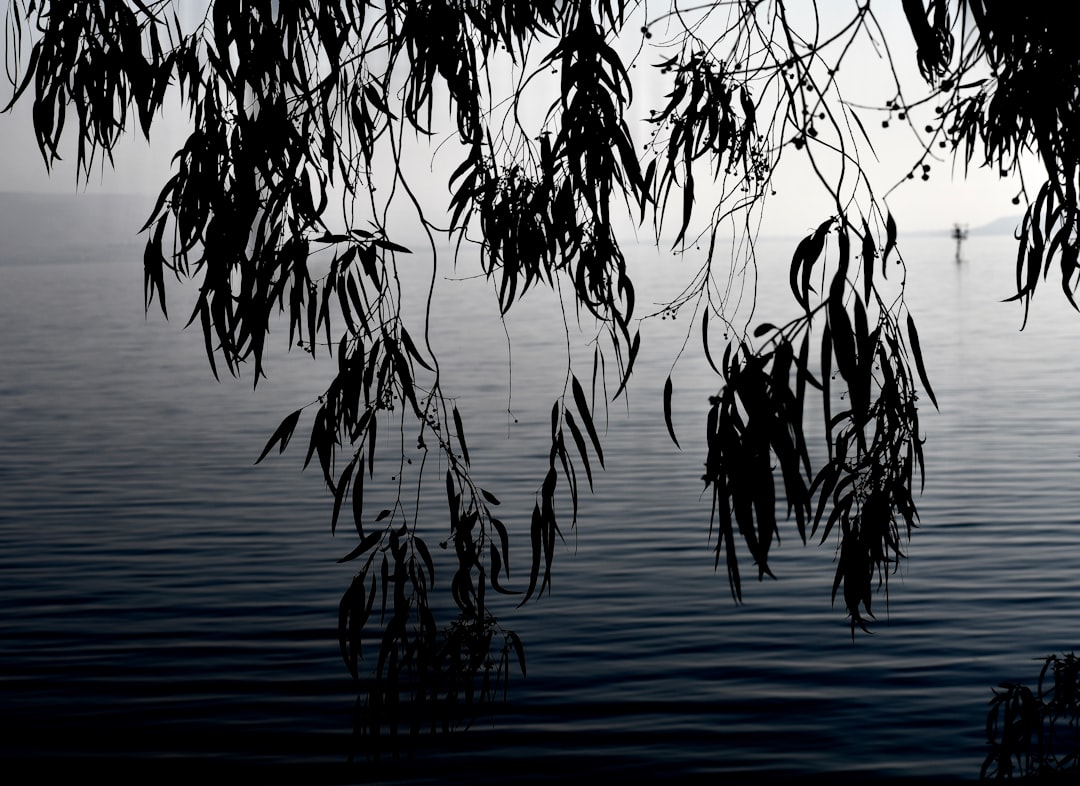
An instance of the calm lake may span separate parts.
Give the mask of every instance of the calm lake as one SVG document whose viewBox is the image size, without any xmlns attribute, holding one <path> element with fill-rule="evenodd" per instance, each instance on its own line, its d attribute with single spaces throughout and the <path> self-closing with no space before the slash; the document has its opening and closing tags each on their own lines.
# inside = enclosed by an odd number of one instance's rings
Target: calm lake
<svg viewBox="0 0 1080 786">
<path fill-rule="evenodd" d="M 910 295 L 941 411 L 922 411 L 928 478 L 908 559 L 878 604 L 874 634 L 851 637 L 842 609 L 830 606 L 834 545 L 801 545 L 793 524 L 782 525 L 774 581 L 745 583 L 743 606 L 733 605 L 724 573 L 713 573 L 708 498 L 700 495 L 707 399 L 719 384 L 700 358 L 698 321 L 690 314 L 649 322 L 628 405 L 619 399 L 602 425 L 607 463 L 556 561 L 552 593 L 523 610 L 500 605 L 502 622 L 518 631 L 526 646 L 529 677 L 513 676 L 508 702 L 464 735 L 421 741 L 411 760 L 347 766 L 354 693 L 336 641 L 337 602 L 353 570 L 334 561 L 353 547 L 348 528 L 330 537 L 330 503 L 316 472 L 299 473 L 307 438 L 302 430 L 289 451 L 256 467 L 252 462 L 283 415 L 315 399 L 328 378 L 303 352 L 286 353 L 281 330 L 271 338 L 268 381 L 212 379 L 196 326 L 184 332 L 189 292 L 174 286 L 170 322 L 142 308 L 141 242 L 134 235 L 149 204 L 127 198 L 0 196 L 0 756 L 43 768 L 257 768 L 262 782 L 367 779 L 472 782 L 578 777 L 850 775 L 975 781 L 985 752 L 984 720 L 993 684 L 1035 680 L 1041 656 L 1080 647 L 1080 423 L 1074 399 L 1080 384 L 1080 321 L 1051 281 L 1039 294 L 1023 334 L 1019 306 L 999 302 L 1010 294 L 1015 245 L 1009 236 L 972 236 L 957 266 L 948 234 L 902 238 Z M 488 285 L 446 265 L 433 341 L 449 366 L 447 387 L 458 396 L 478 476 L 502 499 L 517 584 L 526 577 L 528 513 L 546 461 L 548 413 L 565 380 L 565 335 L 545 293 L 530 294 L 502 328 Z M 794 239 L 761 241 L 759 319 L 774 321 L 783 299 Z M 699 263 L 646 248 L 637 252 L 639 313 Z M 661 412 L 661 388 L 687 331 L 690 350 L 674 367 L 677 449 L 666 435 Z M 443 531 L 445 501 L 437 493 L 422 511 L 432 534 Z M 389 459 L 375 475 L 385 497 L 393 491 Z"/>
</svg>

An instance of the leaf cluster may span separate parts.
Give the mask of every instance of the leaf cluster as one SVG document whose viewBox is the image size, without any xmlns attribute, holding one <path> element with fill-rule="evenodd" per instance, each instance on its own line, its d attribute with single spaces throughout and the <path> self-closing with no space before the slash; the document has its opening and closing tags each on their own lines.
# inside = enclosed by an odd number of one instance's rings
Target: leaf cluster
<svg viewBox="0 0 1080 786">
<path fill-rule="evenodd" d="M 933 401 L 914 321 L 882 298 L 875 280 L 878 251 L 868 223 L 862 221 L 860 268 L 853 267 L 851 240 L 854 228 L 844 217 L 827 219 L 798 245 L 789 270 L 793 296 L 805 309 L 802 315 L 781 328 L 764 322 L 753 333 L 763 344 L 728 344 L 719 370 L 725 385 L 711 401 L 706 423 L 707 461 L 703 480 L 713 491 L 713 524 L 717 526 L 716 565 L 724 555 L 733 598 L 742 600 L 735 531 L 746 544 L 761 577 L 772 576 L 767 560 L 772 541 L 778 539 L 775 469 L 779 469 L 789 517 L 794 515 L 800 539 L 819 534 L 822 543 L 838 531 L 838 557 L 832 592 L 834 602 L 840 589 L 852 626 L 866 629 L 876 588 L 887 587 L 888 575 L 898 569 L 905 541 L 917 523 L 915 477 L 922 477 L 923 458 L 917 407 L 916 375 Z M 820 390 L 828 456 L 815 468 L 803 424 L 808 389 Z M 830 276 L 826 271 L 826 242 L 835 225 L 837 259 Z M 881 271 L 895 242 L 895 226 L 889 216 Z M 815 306 L 815 280 L 828 280 L 827 297 Z M 835 411 L 834 383 L 840 382 L 840 407 Z M 811 338 L 817 330 L 818 352 L 811 353 Z M 853 282 L 855 269 L 861 268 L 861 282 Z"/>
<path fill-rule="evenodd" d="M 903 302 L 903 281 L 884 277 L 897 242 L 896 224 L 875 198 L 857 154 L 863 123 L 838 94 L 836 74 L 860 35 L 874 35 L 871 4 L 859 4 L 837 32 L 824 35 L 818 18 L 803 35 L 780 3 L 734 2 L 654 13 L 648 6 L 609 0 L 525 3 L 436 0 L 210 3 L 202 19 L 185 28 L 169 2 L 9 2 L 11 102 L 32 95 L 34 132 L 47 165 L 53 166 L 72 127 L 83 177 L 134 124 L 147 138 L 174 99 L 191 124 L 145 226 L 145 302 L 166 312 L 167 278 L 191 279 L 198 287 L 188 324 L 198 323 L 211 369 L 263 378 L 271 332 L 287 323 L 287 345 L 333 361 L 326 389 L 284 418 L 257 459 L 285 450 L 307 412 L 305 468 L 315 461 L 332 499 L 331 532 L 351 516 L 355 537 L 341 561 L 357 567 L 339 607 L 339 649 L 361 692 L 357 729 L 375 743 L 385 733 L 466 725 L 477 710 L 504 693 L 512 664 L 525 673 L 523 643 L 494 615 L 494 595 L 532 602 L 552 589 L 556 545 L 577 522 L 582 476 L 590 488 L 605 460 L 598 422 L 625 389 L 642 346 L 637 296 L 618 221 L 651 222 L 658 242 L 669 211 L 679 217 L 674 247 L 699 259 L 700 272 L 661 314 L 691 303 L 701 316 L 702 349 L 721 381 L 704 423 L 705 483 L 711 487 L 716 569 L 723 557 L 734 599 L 742 598 L 737 541 L 745 542 L 760 578 L 768 574 L 781 497 L 801 539 L 836 540 L 833 598 L 842 597 L 852 626 L 866 628 L 877 588 L 885 586 L 918 519 L 914 498 L 923 463 L 918 389 L 935 404 L 915 324 Z M 1026 302 L 1056 260 L 1071 299 L 1078 279 L 1075 119 L 1075 52 L 1041 7 L 964 0 L 959 36 L 945 0 L 903 0 L 921 71 L 942 104 L 932 133 L 946 136 L 970 161 L 978 149 L 1002 169 L 1033 144 L 1044 158 L 1048 178 L 1021 230 L 1017 296 Z M 472 250 L 504 315 L 535 287 L 547 286 L 572 303 L 562 319 L 594 334 L 591 385 L 568 349 L 563 391 L 552 404 L 549 453 L 526 529 L 529 573 L 520 590 L 511 585 L 510 545 L 515 527 L 473 465 L 462 416 L 428 338 L 442 239 L 455 243 L 455 265 Z M 762 206 L 783 155 L 804 155 L 833 213 L 795 247 L 788 278 L 799 316 L 785 325 L 737 323 L 736 268 L 753 269 L 753 212 Z M 401 307 L 407 253 L 391 218 L 402 201 L 412 205 L 431 249 L 432 277 L 421 316 Z M 669 31 L 658 66 L 672 87 L 649 115 L 650 143 L 636 142 L 634 68 L 654 29 Z M 414 148 L 442 136 L 455 144 L 444 226 L 421 206 L 433 189 L 410 174 Z M 721 272 L 717 246 L 735 216 L 743 222 L 745 256 Z M 419 504 L 428 474 L 445 481 L 446 509 L 434 517 Z M 733 333 L 717 364 L 710 348 L 709 318 Z M 368 509 L 389 473 L 396 498 L 373 516 Z M 645 14 L 637 54 L 627 45 L 634 12 Z M 665 424 L 674 440 L 671 376 L 663 392 Z M 820 429 L 803 427 L 813 397 L 820 397 Z M 365 648 L 377 651 L 366 672 L 359 668 Z M 538 104 L 533 85 L 554 89 Z M 992 79 L 969 78 L 986 64 Z"/>
<path fill-rule="evenodd" d="M 703 52 L 693 52 L 684 59 L 675 56 L 656 65 L 661 71 L 674 73 L 674 85 L 667 104 L 650 118 L 650 122 L 667 130 L 663 144 L 667 151 L 661 169 L 655 160 L 650 163 L 645 180 L 650 183 L 656 178 L 654 202 L 660 218 L 665 214 L 672 188 L 678 184 L 682 193 L 681 226 L 674 242 L 677 246 L 684 240 L 691 220 L 695 198 L 694 163 L 706 156 L 712 161 L 715 171 L 720 171 L 724 157 L 729 158 L 726 166 L 728 173 L 740 162 L 745 169 L 752 170 L 751 155 L 756 133 L 755 122 L 756 109 L 746 83 L 727 73 L 723 62 L 718 62 Z M 733 104 L 737 97 L 741 118 Z"/>
<path fill-rule="evenodd" d="M 1003 683 L 994 689 L 986 722 L 987 741 L 991 749 L 982 765 L 981 776 L 982 780 L 1018 778 L 1039 779 L 1065 778 L 1080 771 L 1080 659 L 1073 653 L 1046 656 L 1034 691 L 1021 683 Z"/>
</svg>

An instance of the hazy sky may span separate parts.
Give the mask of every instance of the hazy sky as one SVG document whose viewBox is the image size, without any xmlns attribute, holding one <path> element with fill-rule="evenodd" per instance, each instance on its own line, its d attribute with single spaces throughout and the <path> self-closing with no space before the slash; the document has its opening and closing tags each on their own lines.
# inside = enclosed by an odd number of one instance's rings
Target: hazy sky
<svg viewBox="0 0 1080 786">
<path fill-rule="evenodd" d="M 97 172 L 89 184 L 79 185 L 70 161 L 63 162 L 48 176 L 32 135 L 29 103 L 25 98 L 13 112 L 0 116 L 0 190 L 11 191 L 70 193 L 78 189 L 90 192 L 155 194 L 169 174 L 170 158 L 186 136 L 185 117 L 177 111 L 174 121 L 157 124 L 152 147 L 139 136 L 125 141 L 119 150 L 114 171 Z M 911 181 L 889 197 L 888 204 L 902 230 L 944 229 L 957 222 L 975 227 L 1005 216 L 1018 215 L 1022 210 L 1010 203 L 1020 185 L 979 168 L 964 178 L 961 171 L 953 175 L 951 162 L 934 162 L 930 182 Z M 808 171 L 789 155 L 791 165 L 781 168 L 776 181 L 778 194 L 766 210 L 762 229 L 769 234 L 803 234 L 829 215 L 829 206 L 808 175 Z M 867 152 L 865 160 L 880 194 L 902 177 L 919 153 L 908 130 L 894 120 L 889 130 L 880 128 L 882 116 L 869 110 L 862 114 L 881 161 L 875 164 Z M 858 61 L 867 68 L 847 69 L 843 76 L 852 81 L 846 95 L 856 94 L 856 99 L 881 104 L 889 95 L 883 94 L 880 79 L 885 74 L 883 61 L 868 47 Z M 887 36 L 896 42 L 894 52 L 915 72 L 907 43 L 910 36 L 897 3 L 883 5 L 881 20 Z M 651 90 L 648 83 L 638 93 L 639 104 L 656 106 L 663 98 L 662 89 Z M 447 194 L 440 165 L 431 181 L 440 184 L 433 196 Z M 846 8 L 851 4 L 838 2 L 829 9 Z M 440 156 L 449 163 L 453 154 Z M 643 68 L 638 68 L 634 77 L 641 77 Z M 11 95 L 5 84 L 2 95 Z M 643 62 L 656 62 L 655 56 Z"/>
</svg>

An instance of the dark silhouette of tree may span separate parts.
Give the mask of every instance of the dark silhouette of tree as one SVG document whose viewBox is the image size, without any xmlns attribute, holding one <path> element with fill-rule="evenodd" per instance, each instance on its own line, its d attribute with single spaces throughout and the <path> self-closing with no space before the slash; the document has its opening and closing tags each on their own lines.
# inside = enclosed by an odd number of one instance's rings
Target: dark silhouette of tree
<svg viewBox="0 0 1080 786">
<path fill-rule="evenodd" d="M 259 457 L 285 449 L 303 419 L 311 426 L 304 466 L 315 460 L 333 497 L 332 529 L 351 518 L 357 543 L 343 558 L 359 567 L 340 604 L 340 651 L 356 678 L 363 643 L 377 652 L 364 683 L 362 731 L 454 721 L 447 707 L 472 707 L 504 691 L 511 661 L 526 669 L 522 643 L 489 611 L 489 592 L 515 594 L 528 603 L 550 590 L 556 542 L 576 521 L 579 496 L 605 458 L 595 416 L 624 392 L 641 345 L 636 295 L 617 227 L 630 221 L 650 227 L 657 241 L 701 250 L 702 268 L 668 310 L 693 311 L 691 334 L 719 377 L 705 416 L 704 483 L 712 492 L 716 566 L 723 560 L 734 599 L 741 598 L 740 550 L 745 546 L 761 578 L 778 532 L 778 494 L 802 539 L 833 540 L 838 554 L 832 587 L 855 627 L 864 629 L 918 519 L 915 498 L 923 470 L 919 395 L 935 404 L 913 319 L 906 308 L 896 228 L 860 158 L 871 146 L 861 115 L 876 111 L 907 126 L 922 151 L 908 177 L 928 177 L 930 159 L 947 154 L 1015 176 L 1028 151 L 1041 158 L 1047 179 L 1027 208 L 1019 238 L 1016 296 L 1025 307 L 1056 262 L 1070 301 L 1080 278 L 1076 193 L 1080 152 L 1075 123 L 1080 56 L 1051 4 L 963 0 L 902 0 L 908 29 L 885 33 L 870 1 L 827 16 L 818 5 L 742 0 L 681 6 L 613 1 L 426 0 L 210 3 L 203 18 L 185 28 L 168 1 L 10 2 L 7 20 L 8 70 L 15 97 L 32 101 L 35 135 L 47 167 L 58 160 L 66 134 L 73 136 L 81 174 L 110 159 L 124 133 L 152 134 L 167 102 L 187 111 L 191 128 L 146 223 L 145 294 L 166 313 L 167 278 L 194 279 L 199 290 L 190 321 L 201 324 L 210 368 L 263 376 L 268 327 L 279 312 L 289 321 L 289 346 L 337 357 L 336 373 L 319 399 L 286 416 Z M 563 393 L 553 402 L 548 460 L 531 513 L 528 583 L 520 591 L 508 587 L 510 531 L 499 518 L 497 497 L 472 470 L 465 427 L 430 343 L 428 316 L 403 313 L 400 261 L 410 242 L 393 235 L 389 208 L 412 204 L 438 268 L 446 240 L 478 262 L 505 314 L 534 286 L 570 292 L 580 320 L 597 332 L 591 370 L 568 363 Z M 735 323 L 726 316 L 723 280 L 734 263 L 716 248 L 732 232 L 745 238 L 743 263 L 752 265 L 754 230 L 783 160 L 804 158 L 822 187 L 820 226 L 794 247 L 789 284 L 800 315 L 783 325 Z M 406 164 L 417 138 L 457 141 L 445 212 L 432 214 Z M 851 51 L 873 41 L 892 75 L 879 107 L 855 107 L 839 91 Z M 436 464 L 444 475 L 449 515 L 440 533 L 421 531 L 404 488 Z M 373 516 L 365 507 L 365 488 L 377 461 L 401 461 L 397 503 Z M 457 618 L 436 620 L 431 536 L 445 542 L 454 562 L 448 586 Z M 425 460 L 409 466 L 377 433 L 390 429 L 415 439 Z M 904 87 L 892 53 L 913 38 L 920 81 Z M 804 422 L 808 406 L 820 409 L 825 459 L 812 462 Z M 664 99 L 641 110 L 636 81 L 647 71 L 666 82 Z M 670 375 L 661 390 L 667 427 L 675 443 Z M 555 100 L 536 112 L 537 85 L 548 85 Z"/>
</svg>

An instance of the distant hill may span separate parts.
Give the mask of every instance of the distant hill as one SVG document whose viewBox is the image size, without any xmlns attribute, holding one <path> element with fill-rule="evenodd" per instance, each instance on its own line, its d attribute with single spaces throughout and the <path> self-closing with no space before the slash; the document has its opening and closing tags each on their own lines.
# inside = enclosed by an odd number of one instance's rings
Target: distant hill
<svg viewBox="0 0 1080 786">
<path fill-rule="evenodd" d="M 1017 229 L 1022 222 L 1023 216 L 1012 216 L 1002 217 L 983 225 L 974 228 L 961 224 L 961 228 L 965 229 L 969 236 L 1010 235 L 1015 235 Z M 951 235 L 954 230 L 953 225 L 947 228 L 930 230 L 918 230 L 906 233 L 913 236 L 932 236 Z"/>
<path fill-rule="evenodd" d="M 1016 216 L 1002 217 L 982 226 L 968 229 L 968 235 L 998 235 L 1003 234 L 1014 235 L 1023 220 L 1023 216 Z"/>
</svg>

